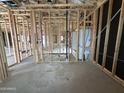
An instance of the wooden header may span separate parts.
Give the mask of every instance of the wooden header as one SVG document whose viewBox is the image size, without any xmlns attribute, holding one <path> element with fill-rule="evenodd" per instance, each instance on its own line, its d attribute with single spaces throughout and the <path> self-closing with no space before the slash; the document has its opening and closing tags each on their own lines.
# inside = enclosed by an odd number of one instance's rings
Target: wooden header
<svg viewBox="0 0 124 93">
<path fill-rule="evenodd" d="M 28 9 L 32 8 L 36 9 L 40 8 L 41 9 L 74 9 L 78 8 L 87 9 L 92 9 L 95 7 L 91 5 L 79 4 L 29 4 L 31 5 L 26 5 L 24 6 Z"/>
</svg>

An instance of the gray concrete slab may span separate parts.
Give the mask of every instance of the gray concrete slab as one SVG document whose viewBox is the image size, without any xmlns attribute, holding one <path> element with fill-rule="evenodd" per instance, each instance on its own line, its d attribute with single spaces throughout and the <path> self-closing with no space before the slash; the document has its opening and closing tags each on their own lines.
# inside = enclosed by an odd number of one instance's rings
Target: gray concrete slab
<svg viewBox="0 0 124 93">
<path fill-rule="evenodd" d="M 0 84 L 0 93 L 124 93 L 124 88 L 119 84 L 115 81 L 109 77 L 98 68 L 95 66 L 91 64 L 83 64 L 75 63 L 71 64 L 65 63 L 51 63 L 35 64 L 33 63 L 31 58 L 29 58 L 23 61 L 26 61 L 22 63 L 11 68 L 10 69 L 11 76 L 7 80 Z M 1 90 L 1 88 L 10 88 L 13 90 Z"/>
</svg>

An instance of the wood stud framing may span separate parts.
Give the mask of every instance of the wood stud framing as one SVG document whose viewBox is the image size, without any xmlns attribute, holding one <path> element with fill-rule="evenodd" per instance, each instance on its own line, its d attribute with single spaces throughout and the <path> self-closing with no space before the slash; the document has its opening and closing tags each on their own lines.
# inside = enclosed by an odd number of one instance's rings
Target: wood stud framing
<svg viewBox="0 0 124 93">
<path fill-rule="evenodd" d="M 7 69 L 8 65 L 7 67 L 7 61 L 4 47 L 3 44 L 4 46 L 3 41 L 3 39 L 1 31 L 0 32 L 0 82 L 1 82 L 7 78 L 8 76 L 8 67 Z"/>
<path fill-rule="evenodd" d="M 109 34 L 111 34 L 110 31 L 110 27 L 112 23 L 111 20 L 112 22 L 112 13 L 113 1 L 115 0 L 110 0 L 109 3 L 109 7 L 108 16 L 106 28 L 106 35 L 105 39 L 104 50 L 103 59 L 102 59 L 103 61 L 102 66 L 98 64 L 99 47 L 99 42 L 100 34 L 99 32 L 102 30 L 101 27 L 100 28 L 102 22 L 100 21 L 102 21 L 101 18 L 101 13 L 102 15 L 101 10 L 103 9 L 100 9 L 100 13 L 99 24 L 99 28 L 98 32 L 99 30 L 98 34 L 97 49 L 96 62 L 93 63 L 95 63 L 99 66 L 97 67 L 101 67 L 99 68 L 102 69 L 105 73 L 118 82 L 122 85 L 124 86 L 124 80 L 123 80 L 116 75 L 117 66 L 119 53 L 119 50 L 121 42 L 122 35 L 124 22 L 124 0 L 122 0 L 122 3 L 120 16 L 117 34 L 117 36 L 115 49 L 114 58 L 113 56 L 114 60 L 113 61 L 112 72 L 108 71 L 105 67 L 106 61 L 107 49 L 109 37 Z M 103 7 L 102 5 L 101 8 Z"/>
<path fill-rule="evenodd" d="M 98 35 L 97 48 L 96 57 L 96 61 L 98 64 L 99 51 L 100 44 L 101 32 L 102 28 L 101 30 L 102 26 L 102 16 L 103 10 L 103 6 L 101 6 L 100 9 L 100 13 L 99 26 Z"/>
<path fill-rule="evenodd" d="M 49 22 L 48 20 L 49 27 L 47 28 L 49 28 L 48 32 L 49 44 L 49 51 L 51 54 L 52 50 L 52 40 L 50 32 L 51 32 L 51 11 L 49 11 Z"/>
<path fill-rule="evenodd" d="M 111 18 L 112 14 L 113 0 L 110 0 L 109 3 L 109 12 L 108 10 L 109 14 L 108 12 L 107 26 L 105 40 L 104 50 L 103 57 L 103 64 L 102 64 L 104 68 L 105 66 L 106 61 L 107 49 L 108 43 L 110 31 L 108 30 L 110 30 Z"/>
<path fill-rule="evenodd" d="M 97 29 L 98 15 L 98 10 L 96 10 L 93 15 L 93 32 L 92 33 L 93 35 L 91 49 L 91 59 L 90 59 L 92 63 L 94 59 L 95 46 L 96 42 L 96 36 L 95 38 L 97 30 Z"/>
<path fill-rule="evenodd" d="M 43 57 L 43 33 L 42 29 L 43 31 L 42 26 L 42 15 L 40 11 L 39 12 L 39 33 L 40 31 L 39 35 L 40 33 L 40 38 L 41 42 L 38 43 L 40 43 L 39 47 L 40 45 L 39 49 L 40 57 L 40 61 L 44 62 L 42 61 L 44 60 Z"/>
<path fill-rule="evenodd" d="M 78 63 L 79 55 L 79 36 L 80 24 L 79 25 L 80 19 L 80 11 L 78 11 L 77 14 L 77 32 L 76 30 L 77 38 L 77 49 L 76 53 L 77 57 L 76 55 L 76 60 Z"/>
<path fill-rule="evenodd" d="M 28 38 L 28 43 L 29 47 L 28 45 L 29 52 L 28 55 L 31 56 L 32 55 L 31 42 L 31 33 L 30 29 L 29 20 L 26 20 L 27 26 L 27 28 L 28 32 L 27 30 Z"/>
<path fill-rule="evenodd" d="M 91 55 L 91 61 L 93 61 L 95 49 L 96 39 L 95 35 L 96 35 L 97 28 L 98 14 L 98 9 L 100 8 L 100 15 L 99 21 L 98 32 L 96 56 L 96 63 L 98 63 L 99 55 L 100 40 L 101 36 L 103 11 L 104 4 L 108 0 L 104 0 L 101 4 L 96 7 L 91 6 L 68 4 L 55 4 L 51 6 L 52 5 L 47 4 L 41 5 L 42 4 L 36 5 L 26 5 L 27 9 L 24 10 L 20 9 L 16 9 L 8 10 L 8 12 L 4 13 L 0 13 L 0 15 L 5 16 L 6 16 L 4 20 L 5 21 L 0 21 L 1 24 L 5 26 L 5 30 L 8 48 L 9 48 L 9 54 L 10 52 L 10 45 L 8 33 L 8 27 L 10 27 L 10 31 L 12 40 L 12 44 L 14 51 L 14 55 L 16 63 L 20 63 L 22 59 L 22 51 L 20 51 L 21 45 L 22 44 L 18 42 L 20 30 L 23 30 L 23 33 L 25 41 L 24 46 L 25 44 L 26 57 L 27 57 L 33 53 L 34 61 L 37 63 L 41 63 L 41 61 L 44 61 L 43 54 L 43 48 L 44 50 L 43 43 L 43 34 L 45 38 L 45 47 L 48 47 L 49 54 L 50 52 L 51 54 L 54 48 L 53 40 L 52 23 L 54 24 L 54 19 L 58 20 L 61 19 L 65 21 L 60 22 L 56 22 L 56 24 L 58 24 L 59 41 L 58 42 L 59 47 L 61 47 L 61 38 L 62 32 L 61 25 L 65 24 L 66 17 L 60 16 L 61 17 L 53 16 L 52 17 L 52 13 L 55 12 L 61 11 L 63 12 L 67 11 L 68 13 L 67 20 L 66 24 L 68 25 L 67 28 L 67 38 L 65 39 L 68 39 L 67 43 L 67 55 L 70 60 L 70 50 L 69 52 L 70 46 L 70 42 L 68 37 L 70 32 L 68 31 L 77 29 L 76 42 L 77 40 L 76 47 L 76 60 L 78 63 L 79 55 L 79 33 L 82 22 L 83 24 L 83 29 L 82 38 L 83 36 L 82 45 L 82 55 L 82 61 L 84 61 L 85 57 L 85 40 L 86 24 L 90 22 L 93 26 L 91 50 L 92 54 Z M 119 54 L 119 50 L 121 41 L 123 28 L 124 20 L 124 0 L 122 0 L 122 4 L 120 17 L 117 37 L 115 50 L 113 64 L 112 71 L 113 72 L 108 75 L 113 74 L 111 75 L 114 79 L 116 78 L 117 80 L 116 71 L 118 58 Z M 103 57 L 102 62 L 103 60 L 102 66 L 102 70 L 106 72 L 105 68 L 107 51 L 109 37 L 110 33 L 111 21 L 112 14 L 113 2 L 115 0 L 109 0 L 109 4 L 108 19 L 107 18 L 106 33 L 105 40 Z M 8 76 L 6 58 L 3 44 L 1 34 L 0 32 L 0 80 L 5 80 Z M 78 11 L 77 16 L 75 20 L 71 20 L 70 17 L 70 12 L 68 11 L 75 11 L 73 10 Z M 84 11 L 84 16 L 83 20 L 80 20 L 80 11 Z M 90 19 L 90 21 L 85 20 L 92 15 L 93 15 L 93 23 Z M 42 12 L 46 12 L 49 14 L 45 16 L 46 17 L 42 16 Z M 27 37 L 28 35 L 30 39 L 31 37 L 31 43 L 28 43 Z M 29 47 L 33 49 L 30 52 L 30 54 L 28 54 Z M 25 19 L 26 16 L 28 16 L 30 20 L 30 21 Z M 87 16 L 87 11 L 91 11 L 91 14 L 90 12 Z M 24 19 L 19 19 L 18 20 L 19 16 Z M 41 39 L 41 43 L 39 42 L 39 38 Z M 22 12 L 24 12 L 19 14 L 20 10 Z M 43 29 L 43 24 L 44 26 L 44 31 L 42 31 Z M 69 30 L 71 24 L 72 28 L 70 29 Z M 37 18 L 37 13 L 39 14 Z M 17 25 L 21 25 L 20 27 Z"/>
<path fill-rule="evenodd" d="M 8 14 L 10 26 L 10 31 L 12 39 L 12 44 L 14 52 L 14 54 L 15 62 L 18 63 L 18 59 L 16 53 L 16 47 L 15 43 L 14 32 L 12 18 L 13 20 L 12 15 L 12 11 L 9 10 L 9 16 Z"/>
<path fill-rule="evenodd" d="M 11 55 L 10 44 L 8 33 L 8 28 L 6 23 L 6 19 L 5 21 L 5 25 L 4 23 L 5 27 L 5 31 L 7 39 L 7 46 L 9 51 L 9 55 Z"/>
<path fill-rule="evenodd" d="M 23 35 L 24 43 L 23 41 L 24 45 L 24 50 L 26 53 L 25 52 L 25 57 L 29 56 L 27 54 L 27 37 L 26 33 L 25 24 L 24 25 L 25 21 L 24 17 L 22 18 L 23 26 Z"/>
<path fill-rule="evenodd" d="M 16 20 L 14 15 L 12 15 L 12 17 L 13 21 L 12 19 L 13 28 L 14 40 L 16 49 L 15 47 L 16 51 L 17 64 L 18 63 L 22 62 L 21 61 L 20 59 L 19 46 L 18 42 L 17 31 Z"/>
<path fill-rule="evenodd" d="M 124 0 L 122 0 L 122 4 L 120 17 L 118 29 L 117 39 L 116 40 L 116 44 L 114 56 L 113 66 L 112 71 L 112 75 L 115 75 L 116 71 L 118 58 L 120 45 L 121 41 L 122 34 L 123 30 L 124 18 Z"/>
<path fill-rule="evenodd" d="M 83 26 L 84 24 L 83 28 L 82 37 L 83 38 L 82 42 L 83 40 L 82 45 L 82 62 L 85 61 L 85 35 L 86 31 L 85 33 L 86 29 L 86 12 L 88 11 L 84 10 L 84 19 Z"/>
<path fill-rule="evenodd" d="M 32 22 L 31 20 L 32 28 L 31 41 L 32 42 L 33 52 L 34 62 L 38 63 L 39 61 L 39 57 L 38 44 L 37 36 L 37 32 L 36 29 L 37 31 L 36 26 L 36 15 L 34 10 L 32 10 L 31 14 Z"/>
</svg>

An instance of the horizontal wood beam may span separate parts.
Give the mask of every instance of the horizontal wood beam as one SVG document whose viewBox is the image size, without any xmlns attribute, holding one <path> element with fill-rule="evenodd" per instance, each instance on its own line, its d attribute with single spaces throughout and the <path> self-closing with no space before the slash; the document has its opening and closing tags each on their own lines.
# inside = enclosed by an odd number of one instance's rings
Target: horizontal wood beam
<svg viewBox="0 0 124 93">
<path fill-rule="evenodd" d="M 30 8 L 40 8 L 38 7 L 43 8 L 68 8 L 66 7 L 71 8 L 80 7 L 85 9 L 89 8 L 93 8 L 95 6 L 90 5 L 90 6 L 83 4 L 51 4 L 53 5 L 49 4 L 31 4 L 29 5 L 25 5 L 25 7 Z"/>
<path fill-rule="evenodd" d="M 57 9 L 51 8 L 47 9 L 37 8 L 38 9 L 34 9 L 34 11 L 41 11 L 45 12 L 52 11 L 66 11 L 66 10 L 70 11 L 74 11 L 83 10 L 87 10 L 92 11 L 94 9 L 92 8 L 84 8 L 72 9 L 67 9 L 65 8 L 61 9 Z M 23 12 L 30 12 L 32 10 L 30 9 L 11 9 L 11 11 L 16 12 L 20 12 L 18 11 Z"/>
<path fill-rule="evenodd" d="M 0 8 L 4 8 L 6 10 L 10 10 L 10 8 L 4 6 L 4 4 L 0 3 Z"/>
</svg>

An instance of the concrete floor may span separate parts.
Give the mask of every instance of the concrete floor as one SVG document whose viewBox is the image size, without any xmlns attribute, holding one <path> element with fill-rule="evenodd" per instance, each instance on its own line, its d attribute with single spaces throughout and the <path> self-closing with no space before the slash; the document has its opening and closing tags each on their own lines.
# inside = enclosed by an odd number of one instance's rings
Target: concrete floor
<svg viewBox="0 0 124 93">
<path fill-rule="evenodd" d="M 70 54 L 69 57 L 70 55 L 69 60 L 70 61 L 66 61 L 66 54 L 52 53 L 48 54 L 44 54 L 43 56 L 45 64 L 46 63 L 65 63 L 72 62 L 76 62 L 76 60 L 74 56 Z"/>
<path fill-rule="evenodd" d="M 30 58 L 24 60 L 24 62 L 9 69 L 11 74 L 9 78 L 7 80 L 0 84 L 0 93 L 124 93 L 124 88 L 119 84 L 115 81 L 109 77 L 98 68 L 95 66 L 91 64 L 86 63 L 82 64 L 76 63 L 71 64 L 65 63 L 51 63 L 36 64 L 31 61 L 32 60 L 31 56 Z M 6 90 L 2 90 L 2 88 L 6 88 Z"/>
</svg>

